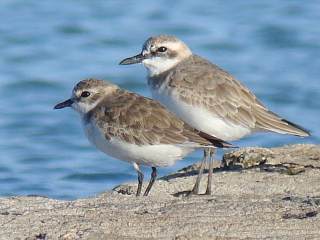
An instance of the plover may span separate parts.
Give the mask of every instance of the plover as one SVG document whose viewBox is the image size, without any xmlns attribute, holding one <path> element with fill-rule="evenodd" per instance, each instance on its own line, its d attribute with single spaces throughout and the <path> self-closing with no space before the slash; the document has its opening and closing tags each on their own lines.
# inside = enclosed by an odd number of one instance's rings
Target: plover
<svg viewBox="0 0 320 240">
<path fill-rule="evenodd" d="M 142 63 L 148 71 L 148 84 L 151 90 L 153 98 L 159 101 L 183 120 L 195 128 L 212 136 L 228 141 L 236 140 L 258 131 L 269 131 L 284 134 L 288 134 L 305 137 L 311 135 L 308 131 L 298 125 L 284 119 L 266 108 L 251 91 L 227 72 L 205 59 L 194 54 L 185 43 L 173 36 L 163 35 L 159 35 L 147 39 L 143 46 L 141 54 L 122 60 L 119 64 L 124 65 Z M 207 194 L 211 194 L 212 159 L 210 160 Z M 197 193 L 199 188 L 194 188 L 193 192 Z"/>
<path fill-rule="evenodd" d="M 92 79 L 88 79 L 79 82 L 73 89 L 71 98 L 56 105 L 54 108 L 59 109 L 67 107 L 71 107 L 79 113 L 81 118 L 86 135 L 90 142 L 103 152 L 115 158 L 132 163 L 138 174 L 138 187 L 135 195 L 140 196 L 143 179 L 143 174 L 140 169 L 140 164 L 152 167 L 151 179 L 144 193 L 145 197 L 148 194 L 157 176 L 157 167 L 164 167 L 172 165 L 178 160 L 183 158 L 197 148 L 204 148 L 207 154 L 212 148 L 219 147 L 231 147 L 231 144 L 202 132 L 194 129 L 186 123 L 181 120 L 156 101 L 125 90 L 120 88 L 116 85 L 106 81 Z"/>
</svg>

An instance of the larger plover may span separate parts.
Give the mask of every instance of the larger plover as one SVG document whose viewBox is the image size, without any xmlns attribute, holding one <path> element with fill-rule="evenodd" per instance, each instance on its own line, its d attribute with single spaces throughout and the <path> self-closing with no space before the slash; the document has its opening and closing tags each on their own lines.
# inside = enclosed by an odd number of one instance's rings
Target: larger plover
<svg viewBox="0 0 320 240">
<path fill-rule="evenodd" d="M 140 195 L 143 179 L 143 174 L 140 169 L 140 165 L 152 166 L 152 172 L 150 181 L 145 191 L 144 195 L 148 195 L 157 175 L 156 167 L 163 167 L 173 165 L 176 161 L 181 159 L 194 150 L 198 148 L 204 148 L 208 154 L 210 149 L 217 147 L 230 147 L 231 144 L 190 127 L 189 125 L 178 118 L 156 101 L 125 90 L 120 88 L 116 85 L 105 81 L 93 79 L 87 79 L 80 82 L 74 87 L 71 98 L 61 103 L 57 104 L 54 108 L 59 109 L 67 107 L 71 107 L 79 113 L 87 136 L 90 142 L 94 144 L 99 150 L 113 157 L 132 163 L 138 174 L 138 186 L 136 195 Z"/>
<path fill-rule="evenodd" d="M 152 92 L 153 98 L 158 100 L 183 120 L 195 128 L 206 133 L 227 141 L 236 140 L 255 132 L 262 131 L 269 131 L 284 134 L 288 134 L 305 137 L 311 135 L 308 131 L 297 125 L 284 119 L 266 108 L 249 89 L 242 84 L 227 72 L 205 59 L 194 54 L 185 43 L 173 36 L 159 35 L 146 40 L 140 54 L 123 60 L 119 63 L 122 65 L 141 63 L 148 69 L 148 84 Z M 209 176 L 207 190 L 207 194 L 211 194 L 212 159 L 210 160 L 209 171 Z M 198 188 L 194 188 L 193 192 L 198 194 Z"/>
</svg>

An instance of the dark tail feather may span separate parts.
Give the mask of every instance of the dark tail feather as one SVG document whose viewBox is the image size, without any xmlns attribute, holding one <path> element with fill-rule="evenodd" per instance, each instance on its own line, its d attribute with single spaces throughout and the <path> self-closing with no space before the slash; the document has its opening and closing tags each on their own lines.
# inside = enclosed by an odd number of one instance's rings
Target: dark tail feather
<svg viewBox="0 0 320 240">
<path fill-rule="evenodd" d="M 199 137 L 200 136 L 204 138 L 213 144 L 213 146 L 221 148 L 237 148 L 236 146 L 232 145 L 232 144 L 220 139 L 205 133 L 200 131 L 199 133 Z"/>
<path fill-rule="evenodd" d="M 284 119 L 275 113 L 264 108 L 257 108 L 255 114 L 256 122 L 256 126 L 258 130 L 265 130 L 274 132 L 282 134 L 287 134 L 304 137 L 310 136 L 310 132 L 302 127 L 285 119 Z"/>
<path fill-rule="evenodd" d="M 311 132 L 308 130 L 296 124 L 285 119 L 281 119 L 282 121 L 297 129 L 298 129 L 304 133 L 308 136 L 311 136 Z M 302 135 L 298 135 L 296 136 L 300 136 Z"/>
</svg>

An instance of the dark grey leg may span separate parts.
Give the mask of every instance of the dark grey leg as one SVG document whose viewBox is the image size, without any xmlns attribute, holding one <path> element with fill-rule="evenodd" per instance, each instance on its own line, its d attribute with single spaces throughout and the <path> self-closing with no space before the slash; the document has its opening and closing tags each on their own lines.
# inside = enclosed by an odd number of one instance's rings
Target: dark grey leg
<svg viewBox="0 0 320 240">
<path fill-rule="evenodd" d="M 134 162 L 133 165 L 136 171 L 137 171 L 138 177 L 138 186 L 136 194 L 136 196 L 140 196 L 141 194 L 142 187 L 143 181 L 144 176 L 140 169 L 139 165 Z"/>
<path fill-rule="evenodd" d="M 156 179 L 157 175 L 157 171 L 156 167 L 152 167 L 151 179 L 150 180 L 146 190 L 144 194 L 144 196 L 147 196 L 149 193 Z"/>
<path fill-rule="evenodd" d="M 136 196 L 140 196 L 141 194 L 142 187 L 143 181 L 144 176 L 142 172 L 138 171 L 137 174 L 138 172 L 138 186 L 136 194 Z"/>
<path fill-rule="evenodd" d="M 212 185 L 212 179 L 213 167 L 213 163 L 214 159 L 215 149 L 211 148 L 209 153 L 209 164 L 208 175 L 208 179 L 207 188 L 205 194 L 207 195 L 211 195 Z"/>
<path fill-rule="evenodd" d="M 199 170 L 198 176 L 197 177 L 196 182 L 191 192 L 189 193 L 192 194 L 199 194 L 199 188 L 202 176 L 202 175 L 207 159 L 209 152 L 208 154 L 208 149 L 204 149 L 204 155 L 202 160 L 201 163 Z"/>
</svg>

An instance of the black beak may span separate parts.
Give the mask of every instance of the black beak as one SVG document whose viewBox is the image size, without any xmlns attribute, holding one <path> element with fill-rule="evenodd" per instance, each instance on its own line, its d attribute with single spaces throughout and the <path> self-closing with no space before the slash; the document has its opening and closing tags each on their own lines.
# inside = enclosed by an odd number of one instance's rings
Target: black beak
<svg viewBox="0 0 320 240">
<path fill-rule="evenodd" d="M 71 99 L 69 99 L 65 101 L 57 104 L 57 105 L 54 106 L 54 109 L 61 109 L 66 107 L 70 107 L 73 103 L 73 100 Z"/>
<path fill-rule="evenodd" d="M 118 64 L 120 65 L 128 65 L 140 63 L 146 58 L 141 52 L 140 54 L 136 55 L 135 56 L 124 59 Z"/>
</svg>

